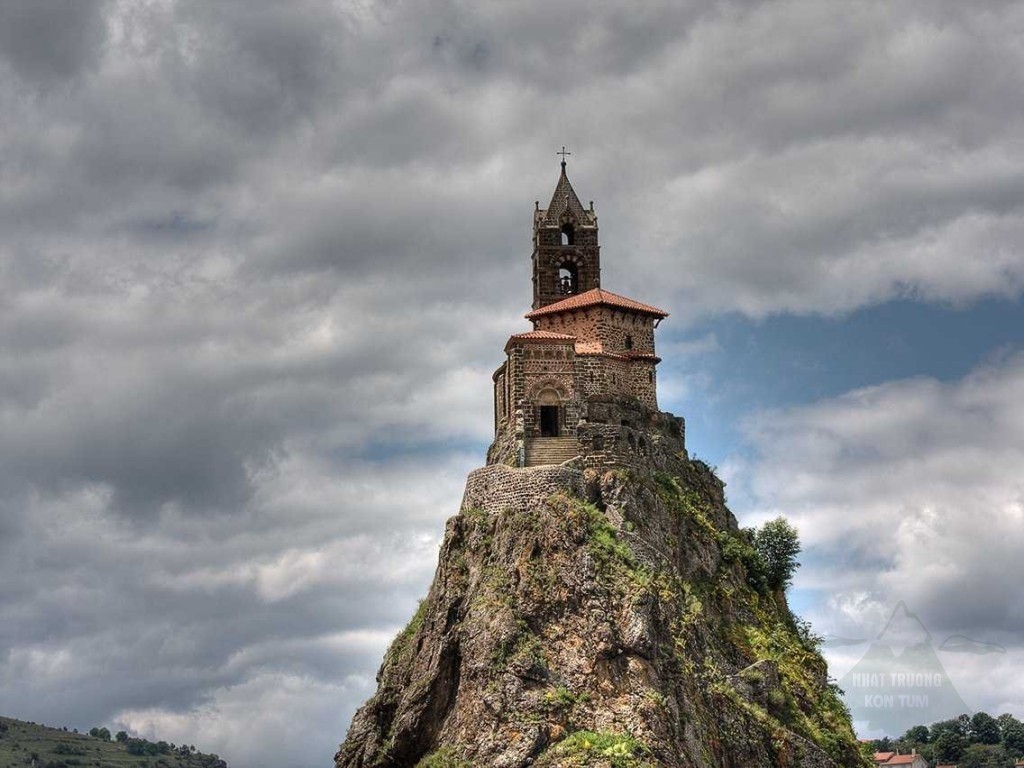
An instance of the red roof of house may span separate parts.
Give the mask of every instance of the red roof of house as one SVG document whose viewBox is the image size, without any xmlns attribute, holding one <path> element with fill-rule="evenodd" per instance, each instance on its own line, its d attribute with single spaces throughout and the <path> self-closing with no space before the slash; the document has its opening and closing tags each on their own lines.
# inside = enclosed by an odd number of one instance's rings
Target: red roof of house
<svg viewBox="0 0 1024 768">
<path fill-rule="evenodd" d="M 894 757 L 897 753 L 893 751 L 888 752 L 875 752 L 873 756 L 874 762 L 879 764 L 883 764 L 887 762 L 890 758 Z"/>
<path fill-rule="evenodd" d="M 894 765 L 912 765 L 918 757 L 915 755 L 895 755 L 883 763 L 887 766 Z"/>
<path fill-rule="evenodd" d="M 529 313 L 525 317 L 530 319 L 549 314 L 575 310 L 591 306 L 602 305 L 625 309 L 652 315 L 663 318 L 669 314 L 662 310 L 599 288 L 595 288 L 580 294 L 574 295 L 555 303 L 540 308 Z"/>
</svg>

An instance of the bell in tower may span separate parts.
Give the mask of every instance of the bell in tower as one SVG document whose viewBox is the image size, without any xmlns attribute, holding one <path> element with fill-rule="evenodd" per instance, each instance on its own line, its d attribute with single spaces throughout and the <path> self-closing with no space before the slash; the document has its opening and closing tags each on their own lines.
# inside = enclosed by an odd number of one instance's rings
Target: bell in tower
<svg viewBox="0 0 1024 768">
<path fill-rule="evenodd" d="M 535 310 L 574 295 L 600 287 L 600 264 L 597 221 L 592 202 L 588 210 L 583 207 L 567 177 L 565 159 L 561 163 L 561 173 L 549 206 L 541 210 L 538 201 L 534 216 L 533 286 L 533 306 Z"/>
</svg>

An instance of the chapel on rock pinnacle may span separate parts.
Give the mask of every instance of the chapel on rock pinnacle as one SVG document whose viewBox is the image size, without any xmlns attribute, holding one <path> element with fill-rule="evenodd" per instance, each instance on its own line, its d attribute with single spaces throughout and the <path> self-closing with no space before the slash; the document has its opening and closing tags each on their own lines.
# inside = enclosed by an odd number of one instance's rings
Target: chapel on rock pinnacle
<svg viewBox="0 0 1024 768">
<path fill-rule="evenodd" d="M 655 329 L 668 312 L 602 288 L 598 223 L 593 202 L 585 209 L 568 179 L 565 160 L 548 208 L 542 210 L 538 201 L 533 216 L 533 304 L 526 316 L 534 330 L 512 335 L 505 346 L 506 360 L 493 374 L 495 439 L 488 453 L 488 463 L 522 467 L 558 464 L 578 458 L 585 467 L 640 463 L 652 451 L 651 441 L 667 435 L 681 447 L 684 433 L 683 419 L 658 411 L 656 391 L 658 357 L 655 350 Z"/>
<path fill-rule="evenodd" d="M 859 768 L 863 764 L 846 709 L 829 680 L 827 664 L 797 626 L 781 591 L 769 586 L 755 547 L 725 503 L 724 484 L 704 462 L 687 457 L 682 419 L 657 409 L 655 330 L 665 311 L 602 289 L 597 214 L 581 204 L 566 175 L 565 162 L 548 208 L 534 210 L 532 330 L 510 336 L 505 361 L 494 374 L 495 434 L 486 465 L 469 472 L 459 512 L 448 520 L 432 586 L 407 627 L 398 634 L 383 658 L 374 695 L 359 709 L 335 758 L 335 768 L 407 768 L 442 765 L 481 768 L 563 768 L 586 765 L 680 768 Z"/>
</svg>

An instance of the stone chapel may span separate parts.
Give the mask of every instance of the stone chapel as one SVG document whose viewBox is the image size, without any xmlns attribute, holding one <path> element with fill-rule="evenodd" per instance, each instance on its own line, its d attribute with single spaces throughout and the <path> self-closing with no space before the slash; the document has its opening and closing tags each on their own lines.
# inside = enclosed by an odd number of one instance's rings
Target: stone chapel
<svg viewBox="0 0 1024 768">
<path fill-rule="evenodd" d="M 668 312 L 601 288 L 598 220 L 592 203 L 584 209 L 568 178 L 563 158 L 560 176 L 547 209 L 537 203 L 533 216 L 533 304 L 526 316 L 534 330 L 512 335 L 505 346 L 506 360 L 493 374 L 495 439 L 488 453 L 488 463 L 524 467 L 563 463 L 578 458 L 585 467 L 638 463 L 650 453 L 652 440 L 671 439 L 683 448 L 683 419 L 658 411 L 656 393 L 656 367 L 660 360 L 655 351 L 655 330 Z"/>
</svg>

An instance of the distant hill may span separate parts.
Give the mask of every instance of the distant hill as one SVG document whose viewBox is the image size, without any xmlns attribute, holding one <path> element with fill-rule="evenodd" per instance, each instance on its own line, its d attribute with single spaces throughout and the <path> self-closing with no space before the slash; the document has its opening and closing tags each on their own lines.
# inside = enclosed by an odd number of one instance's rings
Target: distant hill
<svg viewBox="0 0 1024 768">
<path fill-rule="evenodd" d="M 227 768 L 227 764 L 215 754 L 206 754 L 195 751 L 193 747 L 133 738 L 120 734 L 121 741 L 112 741 L 106 729 L 102 729 L 99 736 L 76 733 L 0 716 L 0 768 L 71 768 L 78 766 L 95 768 Z"/>
</svg>

